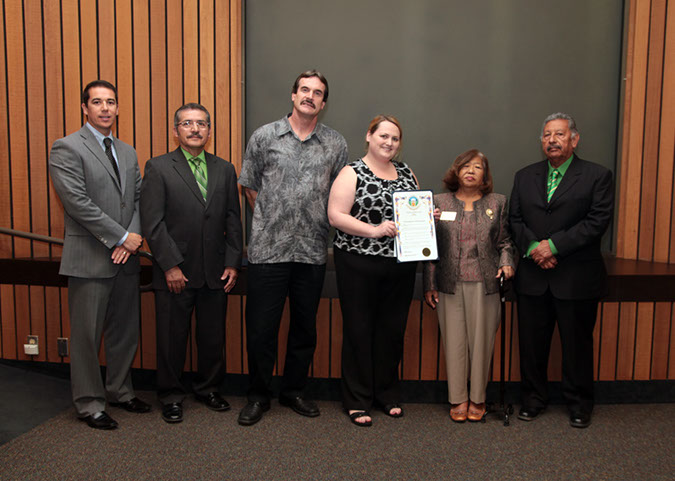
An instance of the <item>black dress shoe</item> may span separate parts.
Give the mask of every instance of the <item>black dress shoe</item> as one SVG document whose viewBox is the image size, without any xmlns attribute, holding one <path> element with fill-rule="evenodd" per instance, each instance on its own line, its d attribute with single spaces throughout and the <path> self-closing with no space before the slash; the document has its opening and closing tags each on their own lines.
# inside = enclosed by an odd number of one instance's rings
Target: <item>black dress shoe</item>
<svg viewBox="0 0 675 481">
<path fill-rule="evenodd" d="M 136 397 L 135 397 L 130 400 L 122 402 L 109 402 L 109 406 L 118 407 L 124 409 L 129 412 L 136 413 L 145 413 L 151 411 L 151 405 L 147 403 Z"/>
<path fill-rule="evenodd" d="M 118 423 L 108 415 L 105 411 L 101 411 L 88 416 L 79 418 L 80 421 L 86 422 L 88 426 L 95 429 L 108 430 L 116 429 L 118 427 Z"/>
<path fill-rule="evenodd" d="M 279 403 L 283 406 L 291 407 L 295 412 L 304 416 L 311 417 L 315 417 L 321 415 L 318 406 L 312 401 L 306 400 L 299 396 L 293 398 L 289 398 L 281 396 L 279 398 Z"/>
<path fill-rule="evenodd" d="M 535 419 L 540 415 L 544 408 L 539 408 L 523 406 L 519 409 L 518 417 L 520 420 L 527 421 L 531 421 Z"/>
<path fill-rule="evenodd" d="M 570 426 L 577 428 L 587 428 L 591 423 L 591 415 L 587 413 L 570 413 Z"/>
<path fill-rule="evenodd" d="M 225 411 L 230 409 L 230 404 L 225 400 L 222 397 L 218 392 L 212 392 L 205 396 L 197 394 L 195 394 L 195 398 L 200 402 L 204 404 L 210 409 L 216 411 Z"/>
<path fill-rule="evenodd" d="M 176 402 L 174 403 L 170 403 L 162 405 L 162 419 L 168 423 L 178 423 L 183 421 L 183 414 L 182 403 Z"/>
<path fill-rule="evenodd" d="M 268 411 L 270 408 L 270 402 L 265 403 L 249 401 L 246 405 L 240 412 L 238 419 L 238 424 L 246 426 L 252 425 L 258 422 L 262 417 L 264 412 Z"/>
</svg>

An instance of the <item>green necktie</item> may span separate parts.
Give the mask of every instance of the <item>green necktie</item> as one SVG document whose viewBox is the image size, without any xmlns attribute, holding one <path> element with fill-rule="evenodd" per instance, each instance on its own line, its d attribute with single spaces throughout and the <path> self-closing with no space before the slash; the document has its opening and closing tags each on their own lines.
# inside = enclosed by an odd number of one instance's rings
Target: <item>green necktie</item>
<svg viewBox="0 0 675 481">
<path fill-rule="evenodd" d="M 560 182 L 561 176 L 560 172 L 555 168 L 551 173 L 547 185 L 547 202 L 550 202 L 551 199 Z"/>
<path fill-rule="evenodd" d="M 207 182 L 204 170 L 203 162 L 199 157 L 194 157 L 189 160 L 193 163 L 194 167 L 194 175 L 200 190 L 205 201 L 207 197 Z"/>
</svg>

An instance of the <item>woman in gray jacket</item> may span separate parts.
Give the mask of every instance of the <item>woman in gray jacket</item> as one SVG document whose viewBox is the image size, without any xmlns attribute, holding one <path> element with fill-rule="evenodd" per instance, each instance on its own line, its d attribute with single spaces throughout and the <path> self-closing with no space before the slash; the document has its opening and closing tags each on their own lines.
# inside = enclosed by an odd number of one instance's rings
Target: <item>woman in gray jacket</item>
<svg viewBox="0 0 675 481">
<path fill-rule="evenodd" d="M 451 418 L 454 422 L 479 421 L 486 415 L 485 400 L 490 361 L 500 317 L 499 277 L 511 278 L 515 271 L 515 248 L 510 238 L 507 221 L 507 201 L 504 195 L 492 193 L 493 185 L 487 157 L 478 150 L 472 149 L 458 156 L 442 181 L 450 192 L 434 196 L 439 261 L 424 263 L 424 282 L 425 300 L 430 307 L 437 309 L 445 354 Z"/>
</svg>

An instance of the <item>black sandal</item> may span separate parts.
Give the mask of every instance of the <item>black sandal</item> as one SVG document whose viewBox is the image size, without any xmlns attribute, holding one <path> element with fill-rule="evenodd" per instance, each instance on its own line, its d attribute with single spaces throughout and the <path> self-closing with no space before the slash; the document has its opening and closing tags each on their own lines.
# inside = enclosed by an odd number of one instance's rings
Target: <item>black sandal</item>
<svg viewBox="0 0 675 481">
<path fill-rule="evenodd" d="M 372 420 L 365 422 L 358 422 L 357 419 L 367 416 L 370 417 L 369 411 L 356 411 L 350 414 L 347 410 L 348 416 L 351 422 L 356 425 L 360 427 L 368 427 L 372 426 Z"/>
<path fill-rule="evenodd" d="M 383 407 L 383 410 L 385 414 L 389 416 L 394 418 L 398 418 L 403 417 L 404 413 L 402 408 L 400 404 L 396 403 L 391 403 L 393 404 L 388 404 Z M 394 414 L 391 413 L 392 410 L 397 408 L 400 409 L 400 413 Z"/>
</svg>

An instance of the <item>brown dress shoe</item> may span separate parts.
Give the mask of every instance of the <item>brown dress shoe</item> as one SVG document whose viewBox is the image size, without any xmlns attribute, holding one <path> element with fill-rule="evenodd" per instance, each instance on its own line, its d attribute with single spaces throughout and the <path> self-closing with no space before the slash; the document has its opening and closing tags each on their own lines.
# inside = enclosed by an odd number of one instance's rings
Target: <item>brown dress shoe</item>
<svg viewBox="0 0 675 481">
<path fill-rule="evenodd" d="M 464 423 L 467 419 L 467 411 L 466 402 L 458 404 L 452 405 L 450 412 L 450 416 L 452 420 L 457 423 Z"/>
</svg>

